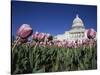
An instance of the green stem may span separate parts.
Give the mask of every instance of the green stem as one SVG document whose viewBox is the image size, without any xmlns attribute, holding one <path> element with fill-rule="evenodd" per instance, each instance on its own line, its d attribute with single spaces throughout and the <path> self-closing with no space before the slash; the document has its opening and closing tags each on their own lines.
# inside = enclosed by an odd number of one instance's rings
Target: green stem
<svg viewBox="0 0 100 75">
<path fill-rule="evenodd" d="M 20 39 L 20 36 L 15 42 L 14 47 L 13 45 L 12 51 L 13 53 L 13 51 Z"/>
</svg>

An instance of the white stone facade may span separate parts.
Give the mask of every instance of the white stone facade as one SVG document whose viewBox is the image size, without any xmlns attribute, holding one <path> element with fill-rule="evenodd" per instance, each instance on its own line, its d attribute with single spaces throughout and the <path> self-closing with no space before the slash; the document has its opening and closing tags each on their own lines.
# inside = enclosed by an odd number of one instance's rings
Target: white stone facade
<svg viewBox="0 0 100 75">
<path fill-rule="evenodd" d="M 54 37 L 54 40 L 62 40 L 60 41 L 65 40 L 81 40 L 87 38 L 86 31 L 87 33 L 87 31 L 84 26 L 84 24 L 81 18 L 80 19 L 78 15 L 76 15 L 76 17 L 73 21 L 72 25 L 72 29 L 68 30 L 70 31 L 65 31 L 65 33 L 64 34 L 60 34 Z"/>
</svg>

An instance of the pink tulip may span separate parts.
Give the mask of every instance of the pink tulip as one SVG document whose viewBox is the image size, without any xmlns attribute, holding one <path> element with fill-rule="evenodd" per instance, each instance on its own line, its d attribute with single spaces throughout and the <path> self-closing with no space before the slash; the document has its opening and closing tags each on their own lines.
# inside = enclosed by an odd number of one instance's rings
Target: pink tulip
<svg viewBox="0 0 100 75">
<path fill-rule="evenodd" d="M 13 45 L 12 51 L 12 53 L 14 49 L 18 43 L 23 43 L 27 42 L 27 38 L 31 35 L 33 31 L 31 27 L 29 27 L 31 26 L 27 24 L 23 24 L 22 27 L 21 25 L 17 32 L 18 39 L 16 40 L 14 46 Z"/>
<path fill-rule="evenodd" d="M 64 40 L 62 42 L 63 47 L 67 47 L 68 43 L 68 41 Z"/>
<path fill-rule="evenodd" d="M 86 44 L 87 40 L 86 42 L 86 39 L 83 39 L 82 42 L 83 45 Z"/>
<path fill-rule="evenodd" d="M 44 41 L 45 37 L 45 33 L 39 33 L 38 38 L 39 41 Z"/>
<path fill-rule="evenodd" d="M 96 36 L 96 31 L 95 30 L 91 28 L 92 29 L 88 29 L 87 33 L 87 37 L 90 39 L 94 39 Z"/>
<path fill-rule="evenodd" d="M 51 41 L 47 42 L 47 45 L 51 46 L 53 44 L 50 42 Z"/>
<path fill-rule="evenodd" d="M 49 41 L 53 40 L 53 36 L 51 34 L 47 33 L 45 37 L 46 42 L 47 41 Z"/>
<path fill-rule="evenodd" d="M 42 43 L 41 41 L 39 45 L 43 45 L 43 41 Z"/>
<path fill-rule="evenodd" d="M 61 42 L 58 42 L 57 45 L 57 47 L 62 47 L 62 46 Z"/>
<path fill-rule="evenodd" d="M 20 38 L 26 39 L 27 38 L 31 35 L 33 31 L 31 27 L 29 26 L 31 25 L 25 24 L 24 24 L 18 29 L 17 34 Z"/>
<path fill-rule="evenodd" d="M 49 38 L 50 36 L 49 32 L 48 34 L 47 32 L 46 37 Z"/>
<path fill-rule="evenodd" d="M 68 41 L 68 45 L 67 46 L 68 48 L 72 48 L 73 46 L 73 45 L 72 41 Z"/>
<path fill-rule="evenodd" d="M 45 35 L 45 41 L 49 41 L 48 40 L 50 36 L 50 34 L 48 33 L 46 34 Z"/>
<path fill-rule="evenodd" d="M 32 35 L 32 39 L 36 41 L 38 41 L 38 37 L 39 33 L 37 32 L 36 32 Z"/>
</svg>

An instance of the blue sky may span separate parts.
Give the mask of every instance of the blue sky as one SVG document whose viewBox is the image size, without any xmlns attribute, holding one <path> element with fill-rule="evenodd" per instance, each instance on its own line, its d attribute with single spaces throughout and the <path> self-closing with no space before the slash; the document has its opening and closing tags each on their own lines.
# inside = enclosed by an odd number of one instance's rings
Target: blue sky
<svg viewBox="0 0 100 75">
<path fill-rule="evenodd" d="M 36 31 L 49 33 L 53 35 L 62 34 L 64 33 L 64 31 L 70 30 L 72 25 L 73 20 L 76 16 L 77 13 L 79 16 L 83 21 L 86 29 L 90 28 L 94 28 L 97 32 L 97 7 L 95 6 L 80 5 L 64 4 L 48 3 L 31 2 L 17 1 L 12 1 L 12 17 L 11 15 L 12 19 L 12 35 L 14 35 L 15 37 L 17 29 L 23 24 L 30 24 L 33 29 L 34 33 Z"/>
</svg>

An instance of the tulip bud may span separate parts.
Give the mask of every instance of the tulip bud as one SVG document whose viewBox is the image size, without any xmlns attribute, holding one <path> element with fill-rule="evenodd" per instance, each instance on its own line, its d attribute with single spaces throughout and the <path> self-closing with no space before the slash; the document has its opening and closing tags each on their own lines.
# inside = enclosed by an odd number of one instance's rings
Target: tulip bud
<svg viewBox="0 0 100 75">
<path fill-rule="evenodd" d="M 39 33 L 38 38 L 39 41 L 44 41 L 45 35 L 44 33 Z"/>
<path fill-rule="evenodd" d="M 31 25 L 25 24 L 24 24 L 18 29 L 17 34 L 20 38 L 25 39 L 29 37 L 32 33 L 33 31 L 31 27 L 29 26 Z"/>
<path fill-rule="evenodd" d="M 37 42 L 38 41 L 38 37 L 39 33 L 37 32 L 36 32 L 32 35 L 32 39 L 36 41 Z"/>
<path fill-rule="evenodd" d="M 90 28 L 87 32 L 87 37 L 90 39 L 94 39 L 96 36 L 96 31 L 95 30 L 91 28 L 91 30 Z"/>
<path fill-rule="evenodd" d="M 72 42 L 70 41 L 68 41 L 68 45 L 67 46 L 68 48 L 72 48 Z"/>
<path fill-rule="evenodd" d="M 47 41 L 49 41 L 53 40 L 53 36 L 51 36 L 48 32 L 45 37 L 46 42 Z"/>
</svg>

